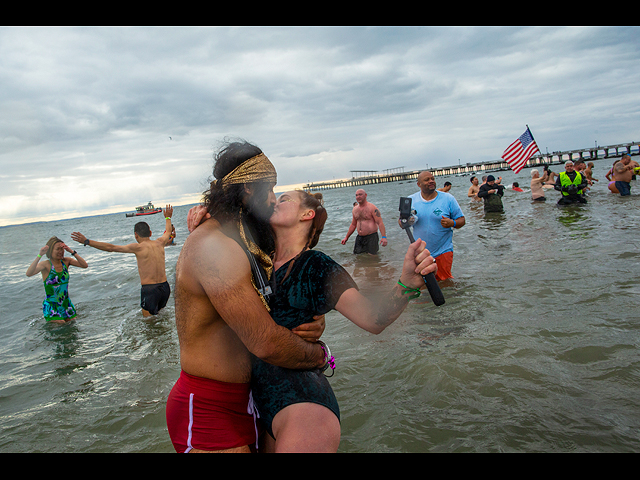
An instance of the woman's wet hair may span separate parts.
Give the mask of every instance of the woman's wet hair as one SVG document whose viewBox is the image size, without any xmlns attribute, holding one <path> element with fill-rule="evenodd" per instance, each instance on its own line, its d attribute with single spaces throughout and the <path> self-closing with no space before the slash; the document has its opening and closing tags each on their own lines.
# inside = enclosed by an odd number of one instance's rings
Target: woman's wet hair
<svg viewBox="0 0 640 480">
<path fill-rule="evenodd" d="M 62 240 L 55 236 L 53 236 L 48 240 L 46 244 L 49 248 L 46 252 L 46 256 L 50 259 L 51 255 L 54 245 L 58 243 L 63 242 Z"/>
<path fill-rule="evenodd" d="M 307 245 L 308 248 L 314 248 L 318 242 L 328 216 L 327 212 L 323 205 L 323 197 L 321 193 L 316 193 L 312 194 L 305 191 L 298 190 L 300 197 L 302 207 L 313 210 L 315 213 L 310 230 Z"/>
</svg>

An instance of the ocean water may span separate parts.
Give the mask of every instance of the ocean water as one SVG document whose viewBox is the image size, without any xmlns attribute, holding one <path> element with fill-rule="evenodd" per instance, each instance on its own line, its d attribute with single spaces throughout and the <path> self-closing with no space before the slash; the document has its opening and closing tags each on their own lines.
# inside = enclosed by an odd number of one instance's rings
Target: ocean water
<svg viewBox="0 0 640 480">
<path fill-rule="evenodd" d="M 586 205 L 557 208 L 558 193 L 550 190 L 547 203 L 532 203 L 528 194 L 508 190 L 504 198 L 505 214 L 484 214 L 481 204 L 471 204 L 466 197 L 470 177 L 438 177 L 438 186 L 449 179 L 468 223 L 454 234 L 454 279 L 441 284 L 447 304 L 435 308 L 426 292 L 411 304 L 399 319 L 379 335 L 370 335 L 335 312 L 327 314 L 325 338 L 338 362 L 331 381 L 342 410 L 342 439 L 339 452 L 635 452 L 640 450 L 640 356 L 640 317 L 638 307 L 640 296 L 640 183 L 632 182 L 632 196 L 624 198 L 608 193 L 604 174 L 612 160 L 596 160 L 596 183 Z M 139 309 L 139 280 L 134 256 L 100 251 L 71 242 L 70 233 L 77 230 L 92 238 L 118 244 L 132 243 L 134 219 L 117 214 L 0 228 L 0 286 L 0 452 L 173 452 L 165 421 L 165 401 L 180 371 L 173 296 L 160 315 L 144 320 Z M 363 291 L 374 296 L 389 289 L 396 282 L 409 239 L 397 225 L 399 197 L 418 191 L 414 181 L 366 187 L 369 198 L 382 212 L 390 244 L 376 257 L 352 255 L 353 239 L 344 247 L 340 243 L 349 225 L 355 189 L 323 191 L 329 218 L 318 248 L 330 255 L 351 273 Z M 41 308 L 44 292 L 40 276 L 26 278 L 26 269 L 47 239 L 55 234 L 77 249 L 89 263 L 89 269 L 71 268 L 70 295 L 78 310 L 78 319 L 64 326 L 45 324 Z M 186 235 L 187 205 L 174 210 L 178 245 L 166 247 L 167 275 L 173 288 L 176 262 Z M 506 185 L 515 179 L 525 186 L 530 182 L 528 169 L 517 175 L 500 171 Z M 161 214 L 146 219 L 158 234 L 165 228 Z"/>
</svg>

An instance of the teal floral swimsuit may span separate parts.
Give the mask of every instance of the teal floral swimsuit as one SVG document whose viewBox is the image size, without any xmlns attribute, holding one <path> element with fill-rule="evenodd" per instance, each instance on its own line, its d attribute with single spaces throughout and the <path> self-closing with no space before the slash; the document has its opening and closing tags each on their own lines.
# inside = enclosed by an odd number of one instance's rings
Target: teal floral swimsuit
<svg viewBox="0 0 640 480">
<path fill-rule="evenodd" d="M 45 293 L 46 297 L 43 303 L 43 313 L 46 321 L 58 320 L 62 320 L 66 321 L 75 318 L 77 314 L 75 307 L 71 301 L 68 294 L 69 274 L 67 266 L 62 262 L 63 269 L 62 272 L 56 272 L 52 263 L 49 275 L 44 281 Z"/>
</svg>

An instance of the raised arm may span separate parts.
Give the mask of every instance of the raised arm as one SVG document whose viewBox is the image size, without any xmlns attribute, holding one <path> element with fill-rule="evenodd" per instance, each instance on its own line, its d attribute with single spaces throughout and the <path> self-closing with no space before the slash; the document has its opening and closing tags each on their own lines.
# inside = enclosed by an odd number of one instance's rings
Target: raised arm
<svg viewBox="0 0 640 480">
<path fill-rule="evenodd" d="M 406 307 L 410 299 L 417 295 L 419 290 L 425 287 L 422 275 L 436 272 L 437 268 L 433 258 L 425 247 L 425 241 L 418 240 L 409 246 L 404 259 L 402 274 L 398 283 L 385 295 L 373 300 L 366 297 L 354 288 L 348 290 L 343 293 L 336 305 L 336 310 L 361 328 L 371 333 L 378 334 L 399 317 Z"/>
<path fill-rule="evenodd" d="M 101 242 L 87 239 L 86 236 L 79 232 L 73 232 L 70 237 L 75 241 L 80 243 L 86 246 L 90 246 L 100 250 L 109 252 L 128 253 L 135 253 L 139 248 L 139 244 L 131 244 L 122 246 L 118 245 L 111 244 L 106 242 Z"/>
<path fill-rule="evenodd" d="M 49 247 L 46 245 L 40 249 L 39 253 L 33 261 L 28 268 L 26 272 L 26 276 L 29 277 L 33 276 L 43 271 L 47 266 L 43 263 L 39 263 L 43 255 L 48 251 Z"/>
<path fill-rule="evenodd" d="M 173 214 L 173 208 L 171 205 L 167 205 L 163 211 L 165 218 L 165 230 L 162 236 L 158 240 L 164 243 L 165 245 L 169 243 L 171 238 L 172 225 L 171 218 Z"/>
<path fill-rule="evenodd" d="M 88 263 L 76 252 L 78 251 L 73 250 L 68 246 L 64 243 L 64 249 L 72 255 L 69 257 L 68 264 L 74 266 L 85 269 L 88 268 Z"/>
</svg>

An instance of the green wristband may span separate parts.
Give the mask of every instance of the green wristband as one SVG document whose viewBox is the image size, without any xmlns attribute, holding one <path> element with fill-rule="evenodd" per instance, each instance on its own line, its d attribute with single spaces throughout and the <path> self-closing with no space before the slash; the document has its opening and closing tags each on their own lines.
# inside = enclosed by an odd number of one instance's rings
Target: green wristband
<svg viewBox="0 0 640 480">
<path fill-rule="evenodd" d="M 399 280 L 397 283 L 401 286 L 406 289 L 401 295 L 405 295 L 409 293 L 413 293 L 414 294 L 409 297 L 409 299 L 413 299 L 418 297 L 422 294 L 421 293 L 420 289 L 415 289 L 408 287 L 405 285 Z"/>
</svg>

